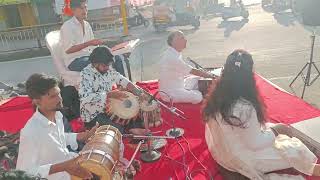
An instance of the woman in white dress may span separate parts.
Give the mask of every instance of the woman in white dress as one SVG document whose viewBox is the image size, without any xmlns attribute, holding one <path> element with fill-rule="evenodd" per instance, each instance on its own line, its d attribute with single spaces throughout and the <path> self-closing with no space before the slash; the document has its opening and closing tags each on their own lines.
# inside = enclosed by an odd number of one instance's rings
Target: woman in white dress
<svg viewBox="0 0 320 180">
<path fill-rule="evenodd" d="M 206 125 L 206 140 L 210 153 L 220 166 L 227 170 L 240 173 L 250 179 L 266 180 L 299 179 L 304 179 L 303 175 L 298 175 L 278 174 L 273 172 L 286 169 L 293 168 L 303 174 L 315 176 L 320 176 L 320 166 L 317 162 L 317 158 L 299 139 L 290 137 L 286 135 L 275 135 L 277 132 L 270 128 L 276 124 L 267 123 L 264 115 L 263 104 L 259 99 L 259 93 L 256 87 L 253 70 L 253 60 L 251 55 L 247 52 L 243 50 L 236 50 L 229 55 L 225 64 L 221 77 L 217 81 L 206 100 L 204 105 L 203 114 Z"/>
</svg>

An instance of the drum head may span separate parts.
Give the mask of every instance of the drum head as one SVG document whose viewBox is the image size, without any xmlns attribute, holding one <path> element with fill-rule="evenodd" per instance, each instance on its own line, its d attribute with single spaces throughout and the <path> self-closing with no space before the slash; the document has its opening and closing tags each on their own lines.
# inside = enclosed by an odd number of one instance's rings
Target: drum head
<svg viewBox="0 0 320 180">
<path fill-rule="evenodd" d="M 139 112 L 140 107 L 139 104 L 138 98 L 131 93 L 130 92 L 122 91 L 129 97 L 123 100 L 114 99 L 110 99 L 110 112 L 115 115 L 119 117 L 121 119 L 130 119 L 136 117 Z"/>
</svg>

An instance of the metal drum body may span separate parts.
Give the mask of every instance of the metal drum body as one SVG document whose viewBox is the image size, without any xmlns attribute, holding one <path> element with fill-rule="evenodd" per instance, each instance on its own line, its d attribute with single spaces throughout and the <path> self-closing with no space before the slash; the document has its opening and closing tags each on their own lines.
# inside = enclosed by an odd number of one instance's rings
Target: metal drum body
<svg viewBox="0 0 320 180">
<path fill-rule="evenodd" d="M 122 175 L 115 171 L 116 166 L 120 158 L 120 148 L 122 141 L 122 135 L 117 128 L 109 125 L 105 125 L 98 128 L 95 134 L 91 140 L 87 143 L 79 154 L 80 156 L 79 165 L 96 175 L 100 177 L 100 180 L 105 180 L 118 179 L 119 176 L 122 180 Z M 72 177 L 72 180 L 80 180 L 80 178 Z"/>
</svg>

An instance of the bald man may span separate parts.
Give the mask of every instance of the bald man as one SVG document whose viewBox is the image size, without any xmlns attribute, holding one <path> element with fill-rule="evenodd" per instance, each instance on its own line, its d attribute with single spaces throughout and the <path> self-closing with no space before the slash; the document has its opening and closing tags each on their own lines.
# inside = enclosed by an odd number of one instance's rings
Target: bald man
<svg viewBox="0 0 320 180">
<path fill-rule="evenodd" d="M 185 76 L 190 75 L 190 74 L 206 78 L 213 78 L 213 75 L 203 71 L 196 69 L 189 65 L 184 61 L 183 61 L 181 52 L 186 48 L 187 41 L 184 35 L 181 31 L 176 31 L 171 33 L 168 37 L 167 42 L 169 47 L 165 52 L 160 62 L 160 74 L 159 81 L 160 91 L 163 91 L 169 95 L 175 103 L 188 103 L 197 104 L 201 102 L 203 98 L 201 92 L 198 90 L 189 90 L 185 88 Z M 161 92 L 161 98 L 166 101 L 169 101 L 168 97 Z"/>
</svg>

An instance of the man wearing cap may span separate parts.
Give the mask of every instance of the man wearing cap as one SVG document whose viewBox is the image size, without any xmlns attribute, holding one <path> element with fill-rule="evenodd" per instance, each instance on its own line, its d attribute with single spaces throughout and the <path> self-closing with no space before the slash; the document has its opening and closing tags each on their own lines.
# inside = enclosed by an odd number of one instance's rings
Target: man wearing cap
<svg viewBox="0 0 320 180">
<path fill-rule="evenodd" d="M 85 20 L 87 17 L 88 10 L 87 9 L 87 0 L 71 0 L 70 6 L 73 12 L 73 17 L 69 20 L 65 22 L 62 26 L 60 30 L 60 36 L 61 46 L 65 54 L 65 58 L 64 59 L 65 65 L 69 70 L 74 71 L 80 71 L 90 63 L 88 59 L 91 52 L 94 47 L 92 46 L 98 46 L 104 43 L 98 39 L 94 39 L 94 35 L 91 27 L 89 23 Z"/>
<path fill-rule="evenodd" d="M 112 87 L 115 85 L 119 85 L 124 88 L 125 88 L 134 94 L 142 98 L 146 97 L 141 89 L 137 87 L 125 77 L 118 72 L 111 68 L 114 61 L 113 56 L 109 49 L 106 47 L 96 47 L 92 52 L 89 57 L 90 64 L 80 72 L 81 79 L 79 92 L 80 100 L 80 111 L 82 119 L 85 121 L 85 125 L 89 128 L 94 126 L 97 121 L 101 125 L 108 124 L 112 125 L 116 127 L 123 133 L 128 129 L 130 133 L 139 134 L 143 134 L 147 132 L 143 128 L 141 121 L 119 122 L 113 122 L 106 113 L 107 103 L 107 99 L 112 98 L 121 100 L 127 97 L 127 95 L 120 91 L 112 91 Z"/>
</svg>

